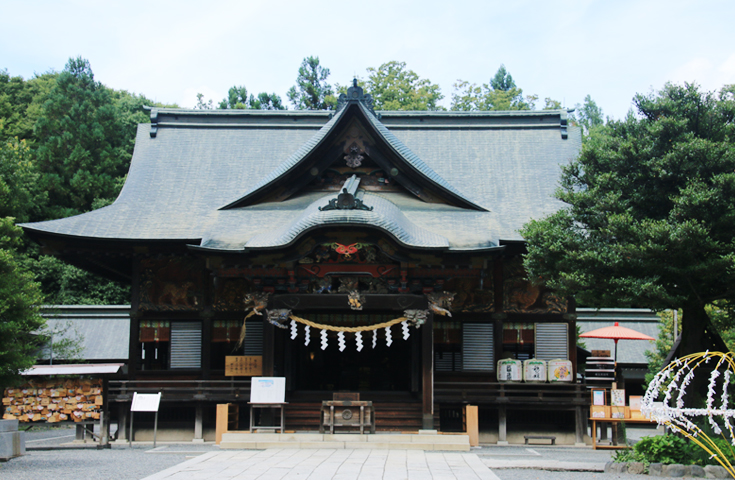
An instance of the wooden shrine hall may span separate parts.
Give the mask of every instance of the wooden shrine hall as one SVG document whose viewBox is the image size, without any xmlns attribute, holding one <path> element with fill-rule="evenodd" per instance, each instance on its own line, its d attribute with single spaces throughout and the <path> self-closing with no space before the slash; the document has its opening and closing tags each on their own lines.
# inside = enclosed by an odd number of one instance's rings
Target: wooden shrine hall
<svg viewBox="0 0 735 480">
<path fill-rule="evenodd" d="M 567 111 L 461 112 L 374 112 L 371 97 L 354 84 L 333 111 L 286 111 L 150 109 L 150 123 L 139 125 L 134 154 L 125 185 L 114 204 L 76 217 L 22 225 L 27 235 L 42 245 L 43 251 L 89 271 L 132 285 L 129 355 L 126 373 L 110 381 L 111 414 L 123 421 L 133 392 L 163 392 L 162 425 L 196 421 L 199 439 L 213 428 L 216 403 L 247 403 L 251 375 L 286 377 L 286 429 L 299 431 L 318 430 L 320 404 L 335 392 L 357 392 L 374 405 L 377 430 L 462 429 L 462 405 L 479 405 L 481 432 L 489 432 L 502 442 L 515 426 L 566 423 L 581 440 L 587 396 L 576 376 L 575 303 L 526 280 L 521 260 L 525 247 L 518 230 L 527 221 L 553 212 L 562 205 L 552 197 L 561 167 L 580 152 L 580 129 L 567 125 Z M 498 382 L 499 359 L 571 360 L 569 382 Z"/>
</svg>

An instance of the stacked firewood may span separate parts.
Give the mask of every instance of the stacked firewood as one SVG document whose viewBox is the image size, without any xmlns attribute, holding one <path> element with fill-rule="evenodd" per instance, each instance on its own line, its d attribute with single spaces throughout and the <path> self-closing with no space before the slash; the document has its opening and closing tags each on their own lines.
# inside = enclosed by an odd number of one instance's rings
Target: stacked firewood
<svg viewBox="0 0 735 480">
<path fill-rule="evenodd" d="M 63 421 L 71 421 L 96 420 L 100 418 L 100 412 L 103 406 L 102 379 L 74 379 L 65 380 L 34 381 L 17 388 L 9 388 L 4 391 L 2 402 L 4 409 L 3 419 L 16 419 L 22 422 L 42 422 L 55 423 Z"/>
</svg>

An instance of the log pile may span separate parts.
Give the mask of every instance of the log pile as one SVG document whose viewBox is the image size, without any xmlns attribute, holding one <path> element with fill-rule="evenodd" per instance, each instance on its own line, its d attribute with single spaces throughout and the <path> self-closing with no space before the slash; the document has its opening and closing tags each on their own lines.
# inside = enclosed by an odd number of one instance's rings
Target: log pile
<svg viewBox="0 0 735 480">
<path fill-rule="evenodd" d="M 79 422 L 85 420 L 99 420 L 103 404 L 102 379 L 70 379 L 62 380 L 34 381 L 17 388 L 9 388 L 4 391 L 2 402 L 4 409 L 3 419 L 16 419 L 22 422 L 42 422 L 55 423 L 63 421 L 70 421 Z"/>
</svg>

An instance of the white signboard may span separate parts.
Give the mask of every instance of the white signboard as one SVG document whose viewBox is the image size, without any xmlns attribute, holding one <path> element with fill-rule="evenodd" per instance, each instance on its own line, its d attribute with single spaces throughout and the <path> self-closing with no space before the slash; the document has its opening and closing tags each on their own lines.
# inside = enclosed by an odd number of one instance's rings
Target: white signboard
<svg viewBox="0 0 735 480">
<path fill-rule="evenodd" d="M 275 403 L 284 403 L 285 399 L 285 377 L 252 377 L 251 382 L 251 390 L 250 403 L 266 403 L 270 404 Z"/>
<path fill-rule="evenodd" d="M 161 397 L 161 393 L 153 394 L 140 394 L 135 391 L 133 398 L 131 409 L 132 412 L 158 412 Z"/>
</svg>

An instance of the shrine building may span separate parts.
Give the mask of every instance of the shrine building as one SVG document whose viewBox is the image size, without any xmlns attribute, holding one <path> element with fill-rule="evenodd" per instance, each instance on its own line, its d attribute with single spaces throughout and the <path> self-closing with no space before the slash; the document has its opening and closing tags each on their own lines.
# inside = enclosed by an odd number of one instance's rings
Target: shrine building
<svg viewBox="0 0 735 480">
<path fill-rule="evenodd" d="M 194 438 L 210 437 L 216 403 L 248 403 L 251 375 L 286 377 L 286 429 L 300 432 L 318 429 L 320 404 L 335 392 L 356 392 L 374 404 L 377 431 L 462 430 L 462 405 L 479 405 L 480 432 L 489 441 L 505 441 L 518 429 L 569 428 L 576 442 L 581 442 L 586 423 L 587 394 L 576 375 L 575 303 L 526 280 L 521 260 L 526 248 L 518 230 L 532 218 L 539 219 L 562 206 L 553 196 L 562 166 L 577 156 L 581 146 L 581 130 L 567 124 L 566 110 L 495 112 L 374 112 L 370 95 L 353 85 L 334 111 L 287 111 L 150 109 L 150 123 L 139 125 L 133 158 L 124 188 L 112 205 L 74 217 L 22 225 L 26 233 L 48 252 L 80 268 L 132 285 L 130 333 L 126 374 L 111 380 L 107 399 L 112 416 L 124 423 L 132 392 L 163 392 L 161 426 L 195 422 Z M 567 382 L 499 382 L 497 368 L 499 359 L 570 360 L 572 370 Z"/>
</svg>

